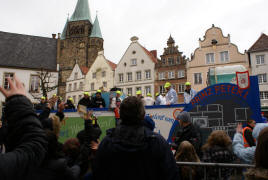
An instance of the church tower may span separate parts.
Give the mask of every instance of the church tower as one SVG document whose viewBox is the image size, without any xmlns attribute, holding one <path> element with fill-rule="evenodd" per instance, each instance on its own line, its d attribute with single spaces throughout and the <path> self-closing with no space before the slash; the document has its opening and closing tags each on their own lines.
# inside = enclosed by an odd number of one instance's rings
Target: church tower
<svg viewBox="0 0 268 180">
<path fill-rule="evenodd" d="M 88 0 L 78 0 L 74 11 L 70 19 L 67 17 L 66 23 L 63 30 L 60 38 L 58 42 L 58 53 L 59 75 L 59 83 L 58 94 L 63 97 L 65 97 L 66 91 L 66 80 L 70 75 L 75 64 L 77 62 L 80 67 L 83 66 L 90 68 L 97 56 L 98 52 L 103 50 L 103 40 L 97 15 L 93 25 L 91 17 Z"/>
</svg>

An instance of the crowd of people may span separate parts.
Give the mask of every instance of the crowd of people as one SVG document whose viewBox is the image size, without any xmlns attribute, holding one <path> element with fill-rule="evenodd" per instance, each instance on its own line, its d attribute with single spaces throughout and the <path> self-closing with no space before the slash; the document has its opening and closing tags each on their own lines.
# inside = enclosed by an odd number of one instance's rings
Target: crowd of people
<svg viewBox="0 0 268 180">
<path fill-rule="evenodd" d="M 215 130 L 210 135 L 203 146 L 202 142 L 202 135 L 199 128 L 192 124 L 189 112 L 182 112 L 177 116 L 181 129 L 177 133 L 172 146 L 159 134 L 154 131 L 155 125 L 151 117 L 145 115 L 144 101 L 141 96 L 132 96 L 120 100 L 121 91 L 116 91 L 117 96 L 112 99 L 112 106 L 118 114 L 116 127 L 108 130 L 100 143 L 101 130 L 98 124 L 98 120 L 91 111 L 84 113 L 84 129 L 79 132 L 75 138 L 68 139 L 63 143 L 59 143 L 59 134 L 61 123 L 65 116 L 63 110 L 68 106 L 56 96 L 44 101 L 45 105 L 40 109 L 41 113 L 37 114 L 26 94 L 24 87 L 15 75 L 14 80 L 8 79 L 10 86 L 8 90 L 0 87 L 0 90 L 6 98 L 6 103 L 0 123 L 0 180 L 15 179 L 42 179 L 46 180 L 53 179 L 64 179 L 77 180 L 81 179 L 100 180 L 113 180 L 128 179 L 132 180 L 143 179 L 166 180 L 191 179 L 201 179 L 205 176 L 209 179 L 218 179 L 219 169 L 211 166 L 205 175 L 202 167 L 188 166 L 177 166 L 176 161 L 183 162 L 241 163 L 254 164 L 254 168 L 244 170 L 245 179 L 251 180 L 256 179 L 268 179 L 267 153 L 268 149 L 268 123 L 257 123 L 253 120 L 249 120 L 245 129 L 239 123 L 232 141 L 225 131 Z M 92 107 L 92 102 L 99 107 L 106 107 L 98 91 L 95 101 L 90 100 L 88 94 L 84 93 L 84 98 L 80 99 L 80 104 L 87 107 Z M 233 170 L 229 168 L 222 168 L 222 179 L 228 179 L 232 177 Z M 173 97 L 174 91 L 166 94 L 167 104 L 177 100 Z M 57 105 L 57 113 L 50 117 L 50 111 Z M 171 150 L 175 148 L 175 154 Z"/>
</svg>

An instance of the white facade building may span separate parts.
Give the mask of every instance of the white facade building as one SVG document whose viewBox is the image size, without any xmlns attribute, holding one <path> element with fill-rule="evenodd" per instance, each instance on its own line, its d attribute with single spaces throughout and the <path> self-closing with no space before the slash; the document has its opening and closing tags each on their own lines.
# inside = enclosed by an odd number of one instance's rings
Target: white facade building
<svg viewBox="0 0 268 180">
<path fill-rule="evenodd" d="M 124 54 L 117 66 L 115 73 L 115 84 L 117 88 L 122 88 L 123 92 L 129 95 L 136 95 L 136 91 L 141 90 L 144 97 L 148 93 L 155 94 L 154 87 L 154 81 L 155 79 L 154 74 L 155 63 L 157 63 L 157 59 L 156 54 L 154 55 L 141 45 L 138 41 L 138 37 L 131 37 L 131 43 Z"/>
<path fill-rule="evenodd" d="M 66 85 L 66 100 L 69 98 L 73 98 L 74 104 L 77 105 L 80 99 L 83 98 L 84 87 L 85 83 L 85 78 L 87 73 L 89 69 L 86 67 L 79 67 L 78 63 L 77 65 L 76 63 L 75 65 L 70 76 L 67 80 Z"/>
<path fill-rule="evenodd" d="M 86 76 L 85 81 L 85 87 L 84 89 L 90 93 L 90 95 L 94 93 L 99 89 L 101 89 L 104 91 L 110 91 L 110 89 L 114 87 L 114 80 L 116 64 L 106 59 L 103 51 L 100 51 L 94 62 L 90 68 Z"/>
<path fill-rule="evenodd" d="M 267 35 L 263 33 L 259 38 L 252 46 L 248 51 L 248 53 L 250 61 L 252 73 L 252 75 L 256 75 L 258 76 L 259 84 L 260 95 L 261 105 L 263 107 L 268 107 L 268 37 Z"/>
</svg>

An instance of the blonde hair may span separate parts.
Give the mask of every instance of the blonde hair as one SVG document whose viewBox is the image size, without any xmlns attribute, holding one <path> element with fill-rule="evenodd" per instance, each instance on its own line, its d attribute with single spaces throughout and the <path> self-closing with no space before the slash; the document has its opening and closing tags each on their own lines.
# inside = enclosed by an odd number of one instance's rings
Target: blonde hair
<svg viewBox="0 0 268 180">
<path fill-rule="evenodd" d="M 204 150 L 208 149 L 213 146 L 228 147 L 232 144 L 231 138 L 227 135 L 225 131 L 220 130 L 216 130 L 212 132 L 209 136 L 207 140 L 207 143 L 201 148 Z"/>
</svg>

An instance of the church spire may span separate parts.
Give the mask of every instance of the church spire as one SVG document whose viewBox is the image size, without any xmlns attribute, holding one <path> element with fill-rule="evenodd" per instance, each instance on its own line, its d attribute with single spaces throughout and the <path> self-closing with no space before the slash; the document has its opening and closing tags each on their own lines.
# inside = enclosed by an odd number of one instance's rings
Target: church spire
<svg viewBox="0 0 268 180">
<path fill-rule="evenodd" d="M 94 37 L 101 38 L 103 39 L 99 23 L 97 14 L 96 16 L 93 27 L 92 32 L 90 36 L 90 37 Z"/>
<path fill-rule="evenodd" d="M 67 30 L 67 26 L 69 21 L 69 17 L 68 17 L 65 24 L 64 28 L 61 35 L 61 39 L 66 39 L 66 36 L 67 32 L 66 34 Z"/>
<path fill-rule="evenodd" d="M 70 21 L 77 21 L 84 20 L 88 20 L 92 23 L 91 17 L 90 13 L 88 0 L 78 0 L 78 2 L 77 2 L 75 10 L 70 19 Z"/>
</svg>

